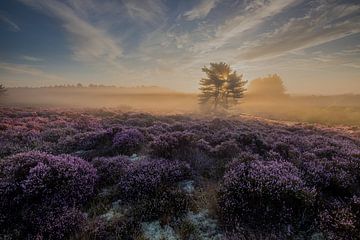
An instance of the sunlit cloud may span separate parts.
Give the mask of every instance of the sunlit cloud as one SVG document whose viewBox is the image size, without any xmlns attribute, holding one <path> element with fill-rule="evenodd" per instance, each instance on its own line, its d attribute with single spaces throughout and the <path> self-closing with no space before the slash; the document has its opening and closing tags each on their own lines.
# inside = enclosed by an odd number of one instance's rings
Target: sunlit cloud
<svg viewBox="0 0 360 240">
<path fill-rule="evenodd" d="M 258 40 L 253 42 L 253 46 L 249 45 L 240 56 L 242 59 L 251 60 L 264 57 L 275 57 L 286 53 L 292 51 L 311 47 L 349 36 L 360 32 L 360 15 L 353 16 L 351 20 L 347 19 L 343 20 L 343 18 L 359 12 L 360 6 L 351 4 L 342 4 L 338 5 L 334 4 L 325 3 L 313 8 L 306 16 L 299 18 L 292 18 L 289 22 L 277 29 L 276 29 L 269 33 L 265 34 Z"/>
<path fill-rule="evenodd" d="M 141 23 L 155 24 L 160 22 L 164 20 L 165 16 L 166 8 L 162 1 L 160 0 L 125 0 L 124 4 L 130 17 L 136 22 L 141 21 Z"/>
<path fill-rule="evenodd" d="M 210 51 L 221 47 L 228 43 L 235 37 L 239 37 L 243 33 L 248 30 L 253 29 L 263 23 L 268 19 L 278 14 L 288 7 L 292 6 L 296 3 L 301 2 L 301 0 L 290 0 L 286 1 L 282 0 L 272 0 L 270 1 L 249 1 L 247 5 L 243 6 L 243 9 L 239 15 L 231 19 L 229 19 L 222 25 L 217 28 L 215 37 L 208 42 L 204 44 L 199 44 L 197 47 L 203 51 Z"/>
<path fill-rule="evenodd" d="M 186 20 L 191 21 L 198 19 L 202 19 L 206 17 L 211 11 L 212 9 L 216 7 L 216 4 L 220 1 L 218 0 L 202 0 L 200 3 L 190 10 L 184 13 L 183 16 Z"/>
</svg>

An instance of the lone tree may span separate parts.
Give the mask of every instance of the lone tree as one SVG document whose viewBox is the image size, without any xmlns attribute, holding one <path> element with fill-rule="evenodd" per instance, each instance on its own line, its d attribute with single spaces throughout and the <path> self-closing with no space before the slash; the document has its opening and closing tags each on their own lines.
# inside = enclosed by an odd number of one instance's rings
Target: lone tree
<svg viewBox="0 0 360 240">
<path fill-rule="evenodd" d="M 211 107 L 216 111 L 220 106 L 224 109 L 228 109 L 232 106 L 236 105 L 239 99 L 243 97 L 245 89 L 244 86 L 247 82 L 242 80 L 242 75 L 237 75 L 236 71 L 232 70 L 229 65 L 223 62 L 218 63 L 210 63 L 210 67 L 203 67 L 202 71 L 206 74 L 207 78 L 202 78 L 200 81 L 200 87 L 201 93 L 199 96 L 199 103 L 203 106 Z"/>
</svg>

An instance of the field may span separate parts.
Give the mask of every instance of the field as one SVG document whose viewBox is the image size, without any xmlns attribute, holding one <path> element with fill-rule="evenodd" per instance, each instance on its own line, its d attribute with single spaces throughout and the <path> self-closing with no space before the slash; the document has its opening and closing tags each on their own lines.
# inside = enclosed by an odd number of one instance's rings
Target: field
<svg viewBox="0 0 360 240">
<path fill-rule="evenodd" d="M 31 106 L 35 107 L 86 108 L 118 108 L 124 111 L 134 111 L 149 112 L 157 114 L 172 113 L 170 114 L 199 113 L 198 94 L 190 93 L 175 92 L 168 89 L 156 87 L 120 88 L 112 87 L 45 87 L 43 88 L 8 88 L 6 94 L 0 96 L 0 106 L 6 106 L 10 107 L 14 106 L 23 107 Z M 298 122 L 319 123 L 334 126 L 342 125 L 347 126 L 360 127 L 360 95 L 307 96 L 294 96 L 290 95 L 285 98 L 273 98 L 267 99 L 262 96 L 251 96 L 251 94 L 247 94 L 238 106 L 232 109 L 232 113 L 237 115 L 245 113 L 251 115 L 277 120 L 281 120 Z"/>
<path fill-rule="evenodd" d="M 172 115 L 162 115 L 107 109 L 82 109 L 1 107 L 0 115 L 0 239 L 177 239 L 357 239 L 360 234 L 360 130 L 355 127 L 328 127 L 324 125 L 277 121 L 242 115 L 218 117 L 192 114 Z"/>
</svg>

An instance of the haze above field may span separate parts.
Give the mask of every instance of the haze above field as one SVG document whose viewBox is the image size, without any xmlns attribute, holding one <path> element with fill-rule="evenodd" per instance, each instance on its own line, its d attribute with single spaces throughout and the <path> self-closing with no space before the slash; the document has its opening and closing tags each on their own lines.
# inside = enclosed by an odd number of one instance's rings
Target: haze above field
<svg viewBox="0 0 360 240">
<path fill-rule="evenodd" d="M 181 92 L 197 92 L 199 80 L 204 76 L 200 68 L 212 62 L 224 61 L 228 63 L 248 80 L 276 73 L 281 76 L 288 93 L 295 94 L 319 94 L 324 95 L 350 93 L 360 93 L 360 3 L 355 0 L 326 1 L 322 0 L 272 0 L 232 1 L 210 0 L 183 1 L 157 0 L 106 0 L 102 1 L 90 0 L 2 0 L 0 6 L 0 82 L 8 87 L 27 86 L 44 86 L 64 84 L 97 84 L 123 86 L 155 85 Z"/>
</svg>

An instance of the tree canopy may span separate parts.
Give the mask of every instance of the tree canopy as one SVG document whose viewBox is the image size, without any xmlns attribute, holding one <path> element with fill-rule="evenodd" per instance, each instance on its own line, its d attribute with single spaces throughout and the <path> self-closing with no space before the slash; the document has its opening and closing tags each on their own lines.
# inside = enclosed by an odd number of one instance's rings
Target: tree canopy
<svg viewBox="0 0 360 240">
<path fill-rule="evenodd" d="M 247 82 L 243 80 L 243 75 L 238 75 L 237 72 L 232 70 L 229 64 L 223 62 L 218 63 L 210 63 L 210 67 L 203 66 L 202 71 L 206 74 L 206 78 L 202 78 L 200 81 L 200 88 L 201 93 L 199 96 L 199 103 L 203 106 L 212 107 L 215 111 L 220 107 L 227 109 L 237 104 L 239 99 L 243 97 L 245 89 L 244 86 Z"/>
<path fill-rule="evenodd" d="M 286 96 L 285 92 L 286 90 L 284 86 L 283 82 L 280 76 L 276 74 L 272 74 L 274 75 L 268 75 L 267 77 L 259 78 L 253 80 L 249 82 L 248 91 L 249 95 L 254 95 L 264 97 L 282 97 Z"/>
</svg>

